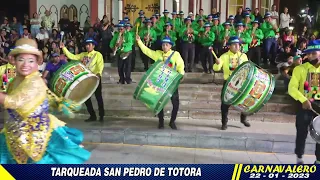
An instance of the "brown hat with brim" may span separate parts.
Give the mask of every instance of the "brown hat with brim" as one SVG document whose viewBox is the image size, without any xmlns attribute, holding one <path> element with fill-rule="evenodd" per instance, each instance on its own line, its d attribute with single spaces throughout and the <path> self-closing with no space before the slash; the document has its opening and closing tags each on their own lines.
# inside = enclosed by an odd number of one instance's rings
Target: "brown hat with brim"
<svg viewBox="0 0 320 180">
<path fill-rule="evenodd" d="M 38 62 L 39 62 L 43 61 L 42 54 L 42 53 L 38 48 L 38 46 L 35 40 L 31 39 L 22 38 L 18 40 L 17 41 L 14 49 L 10 51 L 9 56 L 13 56 L 13 57 L 20 54 L 32 54 L 37 56 L 38 58 Z"/>
</svg>

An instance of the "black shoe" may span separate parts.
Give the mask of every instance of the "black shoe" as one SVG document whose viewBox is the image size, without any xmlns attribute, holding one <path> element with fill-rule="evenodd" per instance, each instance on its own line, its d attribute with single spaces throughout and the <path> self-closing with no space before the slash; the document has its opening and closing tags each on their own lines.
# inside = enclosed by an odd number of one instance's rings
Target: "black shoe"
<svg viewBox="0 0 320 180">
<path fill-rule="evenodd" d="M 93 122 L 97 120 L 97 118 L 95 117 L 89 117 L 89 118 L 84 121 L 87 122 Z"/>
<path fill-rule="evenodd" d="M 118 84 L 125 84 L 125 81 L 119 80 Z"/>
<path fill-rule="evenodd" d="M 240 122 L 243 124 L 245 125 L 243 126 L 250 127 L 251 126 L 249 122 L 246 120 Z"/>
<path fill-rule="evenodd" d="M 175 122 L 170 122 L 169 125 L 173 130 L 177 130 L 177 125 L 176 127 Z"/>
<path fill-rule="evenodd" d="M 227 125 L 225 124 L 224 123 L 221 127 L 221 130 L 226 130 L 227 129 Z"/>
<path fill-rule="evenodd" d="M 104 121 L 104 117 L 103 116 L 99 118 L 99 121 L 102 122 Z"/>
<path fill-rule="evenodd" d="M 159 123 L 158 125 L 158 129 L 164 129 L 164 124 L 163 123 Z"/>
<path fill-rule="evenodd" d="M 132 82 L 132 80 L 128 81 L 126 81 L 127 84 L 131 84 Z"/>
</svg>

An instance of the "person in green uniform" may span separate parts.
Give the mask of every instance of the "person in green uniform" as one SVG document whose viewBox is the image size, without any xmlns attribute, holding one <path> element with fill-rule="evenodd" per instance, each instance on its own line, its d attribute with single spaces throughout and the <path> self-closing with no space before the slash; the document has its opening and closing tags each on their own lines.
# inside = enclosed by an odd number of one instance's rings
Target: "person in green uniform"
<svg viewBox="0 0 320 180">
<path fill-rule="evenodd" d="M 250 14 L 248 12 L 244 12 L 246 13 L 243 13 L 244 17 L 243 23 L 245 27 L 245 30 L 248 30 L 252 28 L 251 22 L 252 22 L 250 18 Z"/>
<path fill-rule="evenodd" d="M 179 11 L 179 18 L 178 16 L 179 20 L 179 24 L 180 22 L 179 26 L 182 27 L 184 24 L 184 18 L 185 20 L 184 16 L 184 12 L 183 11 Z"/>
<path fill-rule="evenodd" d="M 130 34 L 131 34 L 132 38 L 135 39 L 135 33 L 136 33 L 132 27 L 133 27 L 129 22 L 128 20 L 126 24 L 125 23 L 126 32 Z M 136 54 L 135 47 L 135 43 L 133 43 L 132 48 L 132 55 L 131 62 L 132 60 L 131 67 L 131 71 L 133 72 L 135 68 L 135 62 Z"/>
<path fill-rule="evenodd" d="M 193 72 L 194 67 L 195 49 L 195 41 L 197 34 L 198 36 L 198 31 L 192 28 L 192 25 L 191 18 L 189 17 L 185 19 L 185 24 L 181 29 L 179 33 L 180 38 L 181 36 L 182 42 L 182 56 L 185 63 L 185 65 L 186 71 Z"/>
<path fill-rule="evenodd" d="M 247 32 L 249 31 L 245 31 L 244 24 L 241 22 L 239 22 L 235 24 L 236 29 L 231 35 L 231 36 L 235 36 L 239 37 L 240 41 L 242 42 L 241 47 L 243 53 L 247 53 L 249 49 L 249 44 L 251 43 L 252 39 L 249 33 Z"/>
<path fill-rule="evenodd" d="M 229 51 L 220 56 L 220 58 L 216 60 L 214 65 L 213 68 L 214 71 L 218 71 L 223 70 L 224 84 L 223 86 L 226 86 L 226 83 L 228 79 L 232 73 L 238 66 L 247 61 L 248 61 L 246 54 L 242 53 L 240 50 L 240 46 L 241 42 L 239 38 L 237 36 L 233 36 L 231 37 L 230 37 L 227 44 L 229 47 Z M 227 129 L 228 117 L 228 113 L 230 105 L 224 104 L 222 100 L 221 101 L 221 107 L 222 123 L 221 130 L 225 130 Z M 240 120 L 240 122 L 245 125 L 243 126 L 250 127 L 250 123 L 247 121 L 247 117 L 245 114 L 241 113 Z M 221 99 L 223 98 L 222 96 Z"/>
<path fill-rule="evenodd" d="M 235 22 L 234 24 L 235 18 L 233 15 L 231 15 L 229 16 L 227 21 L 231 22 L 230 23 L 231 29 L 234 30 L 235 30 L 235 25 L 234 27 Z"/>
<path fill-rule="evenodd" d="M 259 22 L 258 20 L 254 20 L 252 23 L 252 27 L 248 31 L 252 38 L 252 41 L 249 47 L 249 49 L 248 56 L 251 61 L 255 63 L 259 66 L 260 66 L 261 56 L 261 51 L 260 46 L 264 36 L 262 31 L 263 30 L 259 29 Z"/>
<path fill-rule="evenodd" d="M 248 7 L 245 9 L 245 13 L 246 11 L 250 16 L 251 21 L 254 21 L 255 19 L 255 17 L 253 13 L 252 14 L 252 10 Z"/>
<path fill-rule="evenodd" d="M 201 56 L 201 51 L 202 47 L 199 41 L 199 38 L 196 38 L 195 43 L 195 56 L 194 63 L 197 64 L 199 63 Z M 204 24 L 204 19 L 200 18 L 199 17 L 198 22 L 193 28 L 197 31 L 200 32 L 205 30 L 204 26 L 205 22 Z"/>
<path fill-rule="evenodd" d="M 228 50 L 228 48 L 227 43 L 229 38 L 231 34 L 235 34 L 234 29 L 231 28 L 231 25 L 229 21 L 227 21 L 223 24 L 224 28 L 221 32 L 219 37 L 218 38 L 220 43 L 219 56 L 227 52 Z"/>
<path fill-rule="evenodd" d="M 288 90 L 289 95 L 296 100 L 299 104 L 298 109 L 296 115 L 296 122 L 295 124 L 296 130 L 295 153 L 297 157 L 297 164 L 303 164 L 303 157 L 305 149 L 306 141 L 308 134 L 309 127 L 313 119 L 318 115 L 314 111 L 314 109 L 319 107 L 319 100 L 316 95 L 320 93 L 319 75 L 320 73 L 320 40 L 311 40 L 309 43 L 307 48 L 304 52 L 304 54 L 307 54 L 308 60 L 307 62 L 301 65 L 295 67 L 293 71 L 292 76 L 289 83 Z M 314 164 L 320 164 L 320 144 L 316 142 L 315 152 L 316 160 Z"/>
<path fill-rule="evenodd" d="M 169 67 L 173 67 L 176 71 L 182 75 L 186 74 L 185 73 L 184 68 L 184 63 L 179 52 L 171 50 L 173 43 L 170 38 L 167 37 L 162 40 L 162 50 L 158 50 L 154 51 L 145 46 L 141 40 L 139 36 L 136 36 L 136 40 L 142 52 L 155 61 L 164 61 Z M 176 126 L 175 122 L 179 108 L 179 96 L 178 89 L 172 94 L 171 98 L 172 106 L 173 106 L 169 125 L 173 130 L 177 130 L 177 126 Z M 159 122 L 158 128 L 160 129 L 164 129 L 164 113 L 162 109 L 158 114 Z"/>
<path fill-rule="evenodd" d="M 205 19 L 206 19 L 206 15 L 204 15 L 204 11 L 205 10 L 201 9 L 199 10 L 199 14 L 197 15 L 195 20 L 198 21 L 200 18 Z"/>
<path fill-rule="evenodd" d="M 144 27 L 144 23 L 143 22 L 145 21 L 145 17 L 142 13 L 141 15 L 140 13 L 139 18 L 137 18 L 134 24 L 134 29 L 136 32 L 138 27 L 138 32 Z"/>
<path fill-rule="evenodd" d="M 165 26 L 165 31 L 162 33 L 161 38 L 162 39 L 166 38 L 164 37 L 169 37 L 171 39 L 172 43 L 173 43 L 171 48 L 172 50 L 176 50 L 176 42 L 177 38 L 176 35 L 177 35 L 175 31 L 172 30 L 172 24 L 169 22 L 167 22 Z"/>
<path fill-rule="evenodd" d="M 170 13 L 166 8 L 163 12 L 164 16 L 160 17 L 159 21 L 160 21 L 161 24 L 164 28 L 164 26 L 167 22 L 171 22 L 171 18 L 169 17 L 169 13 Z"/>
<path fill-rule="evenodd" d="M 155 30 L 152 26 L 152 21 L 150 19 L 146 19 L 144 22 L 144 28 L 139 32 L 139 36 L 142 37 L 142 42 L 149 48 L 155 47 L 152 45 L 156 42 L 157 38 L 157 35 Z M 143 54 L 140 48 L 140 55 L 144 64 L 144 70 L 147 71 L 148 69 L 149 61 L 151 64 L 151 62 L 150 58 L 144 55 L 144 52 Z"/>
<path fill-rule="evenodd" d="M 213 24 L 210 25 L 212 25 L 211 30 L 213 33 L 214 31 L 215 37 L 216 37 L 213 45 L 213 49 L 216 54 L 219 54 L 219 50 L 221 46 L 221 45 L 218 38 L 223 30 L 224 29 L 222 25 L 219 22 L 219 18 L 218 16 L 214 16 L 213 19 Z"/>
<path fill-rule="evenodd" d="M 203 68 L 205 73 L 213 73 L 213 68 L 212 70 L 213 64 L 213 60 L 212 47 L 215 40 L 215 34 L 212 30 L 211 32 L 211 24 L 207 22 L 204 26 L 205 29 L 203 31 L 199 32 L 199 41 L 202 47 L 201 52 L 201 56 L 202 66 Z M 207 65 L 208 63 L 209 67 L 208 69 Z"/>
<path fill-rule="evenodd" d="M 180 25 L 179 21 L 177 17 L 177 13 L 178 12 L 174 11 L 171 13 L 172 17 L 172 18 L 170 22 L 172 25 L 172 30 L 176 32 L 179 31 Z"/>
<path fill-rule="evenodd" d="M 152 49 L 157 50 L 161 49 L 161 41 L 160 37 L 163 31 L 164 27 L 160 22 L 159 19 L 158 19 L 154 16 L 151 17 L 152 25 L 152 26 L 156 33 L 156 37 L 157 37 L 156 41 L 153 45 Z"/>
<path fill-rule="evenodd" d="M 160 15 L 159 13 L 155 13 L 154 15 L 159 21 Z"/>
<path fill-rule="evenodd" d="M 120 79 L 119 80 L 119 84 L 126 84 L 124 83 L 130 84 L 132 83 L 131 76 L 131 68 L 132 48 L 134 41 L 133 36 L 125 30 L 125 24 L 121 23 L 117 25 L 118 28 L 118 32 L 115 32 L 113 37 L 110 43 L 110 47 L 115 53 L 116 51 L 116 57 L 118 64 L 118 71 Z"/>
<path fill-rule="evenodd" d="M 265 21 L 261 24 L 260 28 L 262 31 L 264 35 L 263 49 L 264 55 L 264 63 L 269 64 L 270 64 L 270 62 L 275 65 L 276 65 L 275 61 L 276 57 L 278 43 L 277 42 L 276 34 L 279 32 L 279 28 L 275 25 L 271 24 L 271 19 L 272 21 L 271 14 L 268 12 L 267 12 L 264 17 Z"/>
<path fill-rule="evenodd" d="M 212 15 L 208 15 L 206 19 L 207 19 L 206 22 L 211 23 L 209 24 L 213 25 L 213 16 Z"/>
</svg>

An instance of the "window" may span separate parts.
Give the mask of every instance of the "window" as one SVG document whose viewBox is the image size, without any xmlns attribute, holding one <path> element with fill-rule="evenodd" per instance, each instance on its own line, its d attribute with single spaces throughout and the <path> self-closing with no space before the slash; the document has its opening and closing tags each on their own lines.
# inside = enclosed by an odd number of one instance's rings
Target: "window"
<svg viewBox="0 0 320 180">
<path fill-rule="evenodd" d="M 261 4 L 260 8 L 261 6 L 260 12 L 263 17 L 265 13 L 269 11 L 271 7 L 270 4 L 270 0 L 260 0 L 260 6 Z"/>
<path fill-rule="evenodd" d="M 237 13 L 238 8 L 243 7 L 244 5 L 244 0 L 229 0 L 227 5 L 228 9 L 228 16 L 231 15 L 236 15 Z"/>
<path fill-rule="evenodd" d="M 178 14 L 179 10 L 179 0 L 173 0 L 172 2 L 173 4 L 172 8 L 173 6 L 173 11 L 176 11 Z"/>
</svg>

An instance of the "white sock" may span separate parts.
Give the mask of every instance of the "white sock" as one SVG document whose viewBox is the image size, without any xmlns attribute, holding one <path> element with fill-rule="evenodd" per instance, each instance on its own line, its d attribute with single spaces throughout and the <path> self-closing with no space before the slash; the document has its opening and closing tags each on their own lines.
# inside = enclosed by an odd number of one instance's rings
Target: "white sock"
<svg viewBox="0 0 320 180">
<path fill-rule="evenodd" d="M 302 158 L 298 158 L 297 156 L 297 163 L 299 164 L 303 164 L 303 159 Z"/>
</svg>

